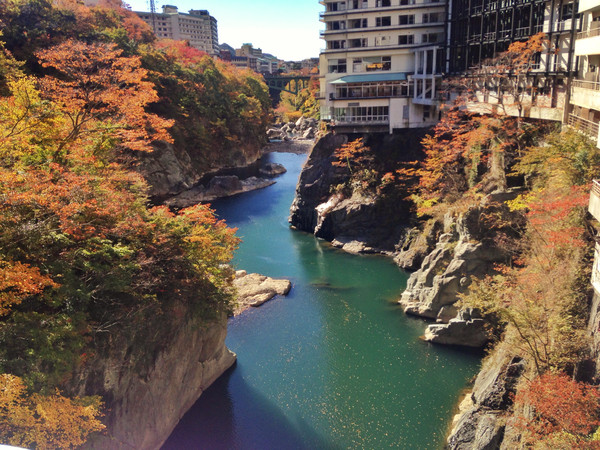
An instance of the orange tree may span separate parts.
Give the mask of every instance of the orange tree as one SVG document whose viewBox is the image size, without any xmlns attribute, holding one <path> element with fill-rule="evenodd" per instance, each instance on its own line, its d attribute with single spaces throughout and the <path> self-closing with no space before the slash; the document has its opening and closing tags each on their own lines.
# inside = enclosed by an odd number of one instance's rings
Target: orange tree
<svg viewBox="0 0 600 450">
<path fill-rule="evenodd" d="M 600 441 L 591 435 L 600 427 L 600 392 L 597 387 L 575 381 L 563 373 L 547 373 L 536 378 L 519 391 L 515 400 L 517 404 L 532 406 L 532 415 L 528 418 L 520 418 L 518 425 L 523 432 L 528 443 L 547 448 L 585 448 L 596 449 L 600 448 Z"/>
<path fill-rule="evenodd" d="M 124 57 L 111 45 L 69 41 L 70 46 L 81 51 L 76 59 L 63 44 L 38 53 L 50 72 L 37 86 L 36 80 L 12 69 L 7 76 L 8 94 L 0 98 L 0 148 L 0 349 L 0 373 L 22 377 L 26 389 L 23 399 L 8 404 L 12 412 L 25 405 L 20 417 L 26 417 L 27 411 L 43 404 L 62 404 L 63 399 L 51 396 L 55 386 L 67 385 L 73 371 L 95 355 L 100 356 L 110 341 L 163 316 L 153 333 L 164 334 L 177 325 L 164 320 L 175 305 L 183 304 L 190 313 L 207 320 L 229 311 L 232 298 L 230 287 L 231 270 L 227 265 L 238 242 L 233 230 L 215 218 L 209 207 L 199 205 L 174 214 L 163 208 L 148 208 L 145 181 L 121 162 L 133 150 L 147 150 L 154 138 L 168 139 L 164 121 L 144 110 L 157 97 L 136 58 Z M 81 434 L 69 434 L 68 441 L 46 444 L 44 424 L 26 419 L 29 430 L 0 427 L 1 440 L 28 435 L 18 442 L 63 447 L 78 445 Z M 67 418 L 81 417 L 72 404 L 64 403 Z M 71 433 L 62 424 L 60 432 Z"/>
</svg>

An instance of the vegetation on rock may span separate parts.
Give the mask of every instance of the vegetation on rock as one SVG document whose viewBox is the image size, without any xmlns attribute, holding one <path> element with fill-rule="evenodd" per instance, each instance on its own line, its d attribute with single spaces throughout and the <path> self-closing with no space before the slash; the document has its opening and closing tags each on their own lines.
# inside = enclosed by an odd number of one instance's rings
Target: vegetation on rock
<svg viewBox="0 0 600 450">
<path fill-rule="evenodd" d="M 89 433 L 101 430 L 99 398 L 67 399 L 55 389 L 66 388 L 77 369 L 98 359 L 111 336 L 147 324 L 147 317 L 163 317 L 182 304 L 200 319 L 211 320 L 232 309 L 231 270 L 228 265 L 238 241 L 233 231 L 215 217 L 210 207 L 199 205 L 174 213 L 163 207 L 149 207 L 146 182 L 133 169 L 139 154 L 151 151 L 154 140 L 161 140 L 196 147 L 206 168 L 223 155 L 244 151 L 245 145 L 260 147 L 270 115 L 270 103 L 266 87 L 257 75 L 217 61 L 180 42 L 156 42 L 148 27 L 135 15 L 113 0 L 88 9 L 76 1 L 13 0 L 0 3 L 0 250 L 0 441 L 37 448 L 68 448 L 82 444 Z"/>
</svg>

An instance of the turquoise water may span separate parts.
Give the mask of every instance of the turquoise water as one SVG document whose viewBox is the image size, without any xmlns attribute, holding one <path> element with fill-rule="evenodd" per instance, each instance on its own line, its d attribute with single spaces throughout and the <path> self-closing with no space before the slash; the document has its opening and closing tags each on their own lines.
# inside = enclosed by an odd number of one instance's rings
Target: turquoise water
<svg viewBox="0 0 600 450">
<path fill-rule="evenodd" d="M 287 219 L 297 180 L 306 155 L 276 153 L 270 155 L 271 160 L 287 167 L 288 171 L 271 187 L 220 201 L 214 204 L 220 217 L 238 229 L 243 242 L 235 258 L 236 267 L 252 272 L 291 279 L 293 287 L 288 297 L 275 300 L 230 319 L 227 346 L 238 355 L 238 364 L 208 390 L 182 419 L 163 449 L 285 449 L 386 448 L 425 449 L 441 447 L 453 409 L 461 391 L 478 369 L 479 355 L 451 348 L 433 346 L 418 339 L 426 327 L 422 321 L 406 317 L 395 303 L 408 277 L 386 258 L 348 255 L 309 235 L 289 228 Z"/>
</svg>

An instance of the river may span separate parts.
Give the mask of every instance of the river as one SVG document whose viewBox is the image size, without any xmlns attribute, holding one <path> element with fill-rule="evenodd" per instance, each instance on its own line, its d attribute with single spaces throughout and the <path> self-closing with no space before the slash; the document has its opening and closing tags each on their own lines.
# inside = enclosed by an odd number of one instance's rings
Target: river
<svg viewBox="0 0 600 450">
<path fill-rule="evenodd" d="M 307 156 L 288 153 L 271 153 L 265 157 L 289 169 L 272 187 L 217 201 L 214 205 L 219 216 L 238 229 L 243 241 L 234 261 L 237 267 L 271 276 L 290 278 L 294 285 L 288 297 L 274 300 L 229 320 L 227 346 L 238 355 L 237 365 L 211 386 L 183 418 L 162 449 L 315 449 L 376 448 L 436 449 L 442 446 L 452 412 L 462 390 L 478 370 L 480 355 L 452 348 L 431 345 L 418 339 L 425 329 L 423 321 L 405 316 L 395 303 L 408 277 L 388 259 L 376 256 L 351 256 L 308 234 L 289 229 L 287 219 L 301 167 Z"/>
</svg>

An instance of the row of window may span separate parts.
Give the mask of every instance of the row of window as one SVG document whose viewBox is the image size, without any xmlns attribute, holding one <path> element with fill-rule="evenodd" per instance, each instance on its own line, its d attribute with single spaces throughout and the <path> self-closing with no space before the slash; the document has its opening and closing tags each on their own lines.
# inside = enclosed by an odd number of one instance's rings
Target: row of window
<svg viewBox="0 0 600 450">
<path fill-rule="evenodd" d="M 366 0 L 352 0 L 348 1 L 344 1 L 329 3 L 326 6 L 326 12 L 333 12 L 357 9 L 363 9 L 376 7 L 377 8 L 382 8 L 394 6 L 403 6 L 416 4 L 416 0 L 400 0 L 393 5 L 391 0 L 376 0 L 371 2 L 371 4 Z M 436 3 L 441 2 L 441 0 L 424 0 L 419 3 Z"/>
<path fill-rule="evenodd" d="M 432 13 L 425 13 L 421 15 L 421 22 L 415 22 L 415 14 L 409 14 L 399 15 L 397 25 L 406 25 L 418 23 L 432 23 L 443 22 L 443 13 L 439 12 L 434 12 Z M 368 22 L 366 18 L 360 19 L 352 19 L 347 21 L 337 21 L 327 22 L 327 30 L 332 31 L 339 30 L 368 28 Z M 392 16 L 385 16 L 383 17 L 376 17 L 374 27 L 381 27 L 392 26 Z"/>
<path fill-rule="evenodd" d="M 334 120 L 341 122 L 384 122 L 389 120 L 389 106 L 370 106 L 368 107 L 358 107 L 336 108 L 334 110 Z"/>
<path fill-rule="evenodd" d="M 389 46 L 394 45 L 394 40 L 392 36 L 379 36 L 374 38 L 370 43 L 368 38 L 363 38 L 343 40 L 335 40 L 327 41 L 327 50 L 343 49 L 364 48 L 371 46 L 376 47 Z M 406 35 L 399 35 L 397 41 L 397 45 L 410 45 L 418 43 L 423 44 L 434 44 L 443 41 L 443 33 L 424 33 L 420 35 L 420 41 L 417 42 L 414 34 Z"/>
</svg>

